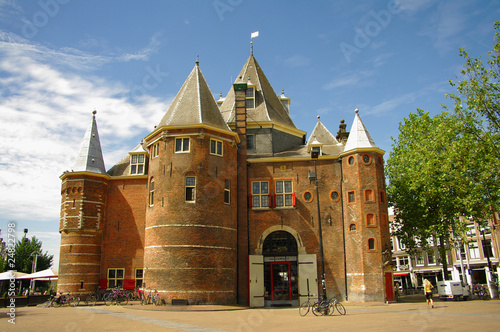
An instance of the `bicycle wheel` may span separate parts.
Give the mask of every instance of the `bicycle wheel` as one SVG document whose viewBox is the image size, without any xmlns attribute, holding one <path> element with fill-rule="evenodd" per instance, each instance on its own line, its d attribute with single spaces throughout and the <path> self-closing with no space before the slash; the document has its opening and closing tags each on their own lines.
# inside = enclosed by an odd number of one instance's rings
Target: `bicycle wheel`
<svg viewBox="0 0 500 332">
<path fill-rule="evenodd" d="M 308 301 L 299 306 L 299 313 L 302 317 L 303 316 L 307 315 L 310 309 L 310 305 L 309 301 Z"/>
<path fill-rule="evenodd" d="M 320 308 L 320 302 L 315 302 L 312 307 L 311 310 L 315 316 L 319 316 L 323 315 L 323 313 Z"/>
<path fill-rule="evenodd" d="M 339 302 L 335 303 L 335 309 L 340 313 L 338 314 L 344 315 L 346 314 L 346 310 L 344 306 Z"/>
<path fill-rule="evenodd" d="M 87 296 L 86 301 L 86 305 L 89 306 L 95 306 L 97 301 L 97 298 L 95 294 L 90 294 L 92 295 Z"/>
<path fill-rule="evenodd" d="M 116 300 L 116 298 L 114 294 L 107 294 L 105 297 L 105 305 L 108 306 L 115 302 Z"/>
<path fill-rule="evenodd" d="M 78 297 L 71 296 L 68 300 L 69 306 L 74 307 L 78 306 L 80 301 L 80 298 Z"/>
<path fill-rule="evenodd" d="M 127 305 L 128 303 L 128 296 L 126 295 L 120 295 L 122 296 L 118 296 L 117 300 L 117 304 L 119 302 L 120 305 Z"/>
</svg>

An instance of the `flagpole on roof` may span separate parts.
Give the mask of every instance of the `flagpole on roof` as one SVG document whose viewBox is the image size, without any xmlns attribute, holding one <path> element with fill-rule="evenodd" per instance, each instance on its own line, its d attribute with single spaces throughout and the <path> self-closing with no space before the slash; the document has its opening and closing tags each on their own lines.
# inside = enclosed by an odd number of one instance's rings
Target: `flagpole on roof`
<svg viewBox="0 0 500 332">
<path fill-rule="evenodd" d="M 253 55 L 253 38 L 258 37 L 259 35 L 259 31 L 254 31 L 256 32 L 251 33 L 251 55 Z"/>
</svg>

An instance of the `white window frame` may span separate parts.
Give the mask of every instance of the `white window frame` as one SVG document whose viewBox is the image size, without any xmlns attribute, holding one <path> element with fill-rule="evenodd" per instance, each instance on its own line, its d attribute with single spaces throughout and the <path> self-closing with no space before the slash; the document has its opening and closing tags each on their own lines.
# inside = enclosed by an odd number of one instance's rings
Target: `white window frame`
<svg viewBox="0 0 500 332">
<path fill-rule="evenodd" d="M 247 85 L 246 96 L 245 105 L 246 109 L 255 109 L 256 107 L 255 94 L 256 90 L 256 86 L 254 85 Z M 248 107 L 247 101 L 249 101 L 250 99 L 253 103 L 253 107 Z M 249 94 L 249 91 L 253 91 L 253 93 Z"/>
<path fill-rule="evenodd" d="M 431 247 L 427 253 L 427 259 L 428 265 L 436 265 L 437 263 L 436 257 L 435 254 L 435 249 Z M 432 263 L 431 261 L 432 259 Z"/>
<path fill-rule="evenodd" d="M 424 266 L 425 264 L 425 262 L 423 252 L 417 252 L 415 256 L 415 260 L 416 266 Z"/>
<path fill-rule="evenodd" d="M 252 208 L 266 208 L 266 209 L 270 207 L 269 194 L 270 194 L 269 181 L 253 181 L 251 182 L 252 192 Z M 263 187 L 263 185 L 267 186 L 267 192 L 262 193 L 262 190 L 266 187 Z M 258 188 L 254 185 L 258 184 Z M 264 203 L 267 202 L 267 205 Z"/>
<path fill-rule="evenodd" d="M 137 154 L 131 154 L 130 157 L 130 175 L 145 175 L 146 157 L 144 153 L 139 153 Z"/>
<path fill-rule="evenodd" d="M 192 175 L 187 175 L 189 176 L 185 176 L 185 202 L 190 203 L 195 203 L 196 201 L 196 177 Z M 188 183 L 188 178 L 193 178 L 194 180 L 194 184 Z M 192 199 L 188 200 L 188 190 L 191 194 Z"/>
<path fill-rule="evenodd" d="M 153 159 L 159 156 L 159 142 L 155 143 L 151 146 L 151 158 Z"/>
<path fill-rule="evenodd" d="M 189 153 L 190 151 L 190 141 L 189 137 L 179 137 L 175 139 L 175 145 L 174 147 L 175 153 Z M 178 142 L 180 142 L 180 147 L 178 143 Z M 187 145 L 187 149 L 186 146 L 186 144 Z"/>
<path fill-rule="evenodd" d="M 154 204 L 154 178 L 151 178 L 149 186 L 149 206 L 153 206 Z"/>
<path fill-rule="evenodd" d="M 294 191 L 294 187 L 293 180 L 287 179 L 281 180 L 275 180 L 275 203 L 277 208 L 289 208 L 294 206 L 293 201 Z M 287 184 L 290 186 L 287 188 Z"/>
<path fill-rule="evenodd" d="M 211 139 L 210 140 L 210 154 L 213 155 L 219 156 L 223 156 L 223 143 L 221 140 Z"/>
</svg>

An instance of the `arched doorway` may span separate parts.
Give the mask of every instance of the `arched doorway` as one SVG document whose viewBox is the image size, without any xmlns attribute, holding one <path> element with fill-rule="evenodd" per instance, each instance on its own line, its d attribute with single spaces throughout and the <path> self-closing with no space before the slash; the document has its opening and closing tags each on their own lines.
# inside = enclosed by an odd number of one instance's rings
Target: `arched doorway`
<svg viewBox="0 0 500 332">
<path fill-rule="evenodd" d="M 262 252 L 264 263 L 264 282 L 265 292 L 264 296 L 265 306 L 297 306 L 299 303 L 298 280 L 298 272 L 297 263 L 298 249 L 297 242 L 294 236 L 287 231 L 279 230 L 271 233 L 266 237 L 262 246 Z"/>
</svg>

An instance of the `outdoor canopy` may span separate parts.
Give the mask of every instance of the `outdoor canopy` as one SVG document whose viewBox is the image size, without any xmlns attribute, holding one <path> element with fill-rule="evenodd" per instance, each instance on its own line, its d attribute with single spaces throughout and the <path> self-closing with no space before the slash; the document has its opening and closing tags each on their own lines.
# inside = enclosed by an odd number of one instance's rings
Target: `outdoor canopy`
<svg viewBox="0 0 500 332">
<path fill-rule="evenodd" d="M 48 280 L 57 279 L 58 275 L 57 276 L 57 272 L 52 269 L 48 269 L 29 274 L 18 277 L 17 279 L 21 279 L 23 280 L 27 279 L 44 280 Z"/>
</svg>

